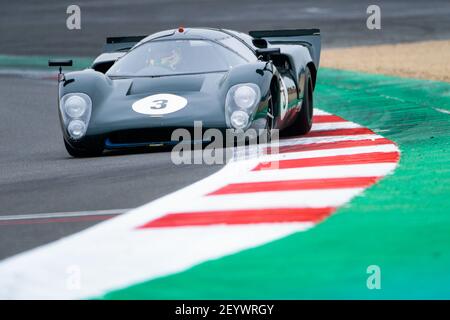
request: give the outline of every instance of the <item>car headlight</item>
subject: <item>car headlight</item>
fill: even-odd
[[[229,90],[226,99],[226,116],[227,124],[237,129],[246,129],[253,114],[261,98],[259,86],[253,83],[244,83],[233,86]]]
[[[249,120],[249,116],[246,112],[238,110],[239,111],[235,111],[231,114],[230,121],[232,126],[236,129],[243,129],[247,127]]]
[[[85,123],[83,121],[79,120],[73,120],[69,122],[68,128],[67,128],[69,133],[72,138],[77,139],[81,138],[86,132],[87,127]]]
[[[249,109],[250,108],[255,104],[257,96],[257,93],[255,89],[247,85],[241,85],[243,86],[238,86],[238,87],[234,92],[234,101],[238,107],[245,109]]]
[[[65,126],[71,138],[75,139],[79,139],[85,135],[90,119],[92,108],[92,102],[89,96],[83,93],[70,93],[65,95],[61,98],[60,105],[61,113],[63,120]]]
[[[71,118],[79,118],[84,115],[84,114],[87,110],[87,104],[86,100],[81,97],[77,95],[73,95],[66,99],[66,100],[63,107],[67,115]]]

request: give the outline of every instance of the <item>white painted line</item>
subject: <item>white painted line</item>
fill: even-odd
[[[323,131],[341,129],[346,129],[361,128],[362,126],[358,124],[351,122],[348,121],[344,122],[340,122],[320,123],[313,123],[311,130],[312,132],[317,131]]]
[[[324,111],[320,109],[314,108],[313,113],[313,115],[331,115],[331,113]]]
[[[307,151],[303,151],[284,153],[263,156],[259,157],[259,162],[283,160],[296,159],[314,158],[335,156],[344,155],[349,155],[365,153],[378,152],[394,152],[398,151],[397,145],[391,144],[385,144],[387,145],[363,146],[345,148],[327,149]]]
[[[171,207],[166,209],[169,212],[186,212],[224,210],[229,210],[275,208],[312,208],[335,207],[342,205],[358,194],[362,192],[365,188],[343,188],[341,189],[324,189],[316,190],[284,191],[262,192],[236,194],[214,195],[202,198],[190,203],[188,209],[185,203],[174,203]]]
[[[278,146],[283,146],[311,144],[330,142],[350,141],[365,140],[374,140],[384,138],[380,135],[374,134],[363,134],[361,135],[353,135],[333,136],[315,137],[297,138],[282,140],[281,139]]]
[[[25,214],[11,215],[0,215],[0,221],[10,221],[27,220],[40,219],[57,218],[78,217],[91,216],[114,215],[118,215],[126,212],[132,209],[112,209],[110,210],[102,210],[82,211],[70,212],[48,213]]]
[[[380,177],[385,175],[394,170],[397,165],[396,163],[376,163],[374,164],[325,166],[317,167],[294,168],[279,170],[266,170],[252,171],[242,174],[233,181],[234,183],[251,182],[260,182],[288,180],[314,179],[337,178],[368,177]]]

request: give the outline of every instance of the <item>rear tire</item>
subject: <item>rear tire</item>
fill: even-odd
[[[71,156],[77,158],[92,157],[96,157],[102,155],[103,151],[103,147],[97,146],[89,146],[88,148],[84,149],[75,148],[73,147],[64,139],[64,144],[67,151]]]
[[[301,109],[296,118],[293,124],[288,128],[287,133],[291,135],[304,135],[308,133],[311,129],[312,125],[313,111],[313,88],[312,79],[310,71],[308,67],[306,67],[305,76],[305,82],[304,95]]]

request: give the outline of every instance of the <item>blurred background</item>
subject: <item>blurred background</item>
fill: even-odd
[[[0,11],[0,54],[37,55],[60,55],[93,56],[99,52],[107,36],[134,35],[141,35],[179,26],[205,26],[229,28],[244,31],[255,29],[294,28],[307,28],[316,27],[322,30],[324,48],[373,44],[406,42],[422,40],[450,39],[450,0],[390,0],[372,1],[350,0],[229,0],[225,1],[203,0],[112,0],[108,1],[94,0],[63,1],[59,0],[23,0],[13,1],[1,0]],[[81,30],[67,30],[66,25],[66,8],[73,3],[81,8]],[[381,11],[381,30],[370,30],[366,28],[367,7],[372,4],[380,5]]]

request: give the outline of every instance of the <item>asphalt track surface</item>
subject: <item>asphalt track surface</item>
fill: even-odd
[[[191,26],[219,26],[245,31],[253,29],[318,27],[322,29],[324,48],[368,44],[450,38],[450,3],[446,1],[379,1],[382,11],[382,31],[370,31],[365,27],[367,3],[360,1],[228,1],[224,2],[206,1],[132,1],[77,1],[82,9],[82,31],[68,31],[65,27],[65,8],[70,4],[63,1],[42,1],[33,3],[5,2],[1,4],[0,19],[0,54],[93,56],[98,53],[106,36],[143,34],[180,25]],[[0,109],[2,113],[0,131],[0,216],[26,214],[132,208],[148,202],[209,175],[221,166],[175,166],[170,160],[170,153],[160,151],[111,155],[99,158],[83,159],[72,159],[65,152],[56,113],[56,85],[54,81],[2,76],[0,80]],[[25,220],[17,223],[0,224],[0,259],[52,241],[83,229],[98,221],[85,218],[78,218],[63,222]]]

